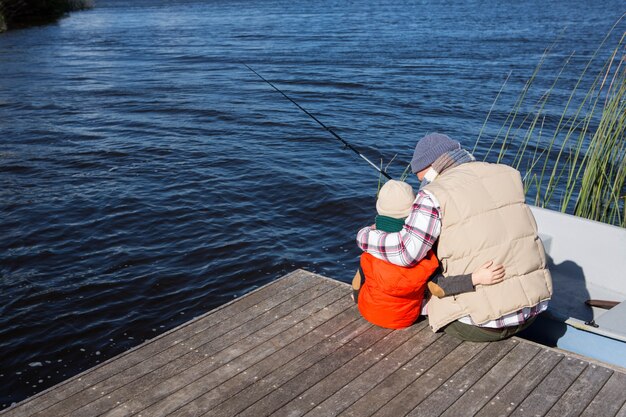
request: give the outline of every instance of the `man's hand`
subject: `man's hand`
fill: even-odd
[[[493,261],[489,261],[480,267],[472,273],[472,282],[474,286],[479,285],[492,285],[503,281],[505,274],[505,269],[503,265],[494,265]]]

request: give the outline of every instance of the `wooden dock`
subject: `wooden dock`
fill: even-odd
[[[299,270],[149,341],[0,413],[2,417],[27,416],[49,417],[70,416],[252,416],[440,416],[626,416],[626,372],[517,338],[493,343],[461,342],[441,333],[434,334],[423,321],[406,330],[392,331],[373,326],[362,319],[350,298],[349,285]]]

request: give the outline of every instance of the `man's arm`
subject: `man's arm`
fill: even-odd
[[[439,236],[441,228],[440,214],[438,205],[428,193],[421,191],[417,194],[416,199],[401,231],[396,233],[388,233],[368,227],[361,229],[357,235],[357,243],[360,248],[378,258],[399,266],[413,266],[422,259],[432,247]]]
[[[488,261],[470,274],[444,277],[440,271],[433,275],[428,283],[428,287],[432,295],[441,298],[446,296],[455,295],[467,292],[473,292],[476,285],[493,285],[503,281],[505,274],[505,270],[504,266],[500,264],[496,264],[492,261]]]
[[[440,272],[432,276],[427,285],[430,293],[438,298],[469,292],[475,291],[475,289],[471,274],[444,277]]]

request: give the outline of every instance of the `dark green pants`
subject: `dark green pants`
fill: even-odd
[[[478,327],[455,321],[443,328],[444,332],[456,338],[467,341],[482,342],[489,342],[502,340],[514,335],[530,326],[536,318],[536,316],[531,318],[522,324],[517,326],[512,326],[499,329],[490,329]]]

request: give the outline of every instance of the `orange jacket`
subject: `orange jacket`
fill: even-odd
[[[412,267],[405,267],[397,266],[377,258],[366,252],[361,255],[360,263],[364,281],[358,294],[358,308],[363,317],[370,322],[381,327],[396,329],[408,327],[416,321],[421,311],[422,302],[427,281],[440,264],[433,252],[429,251],[424,259]]]

